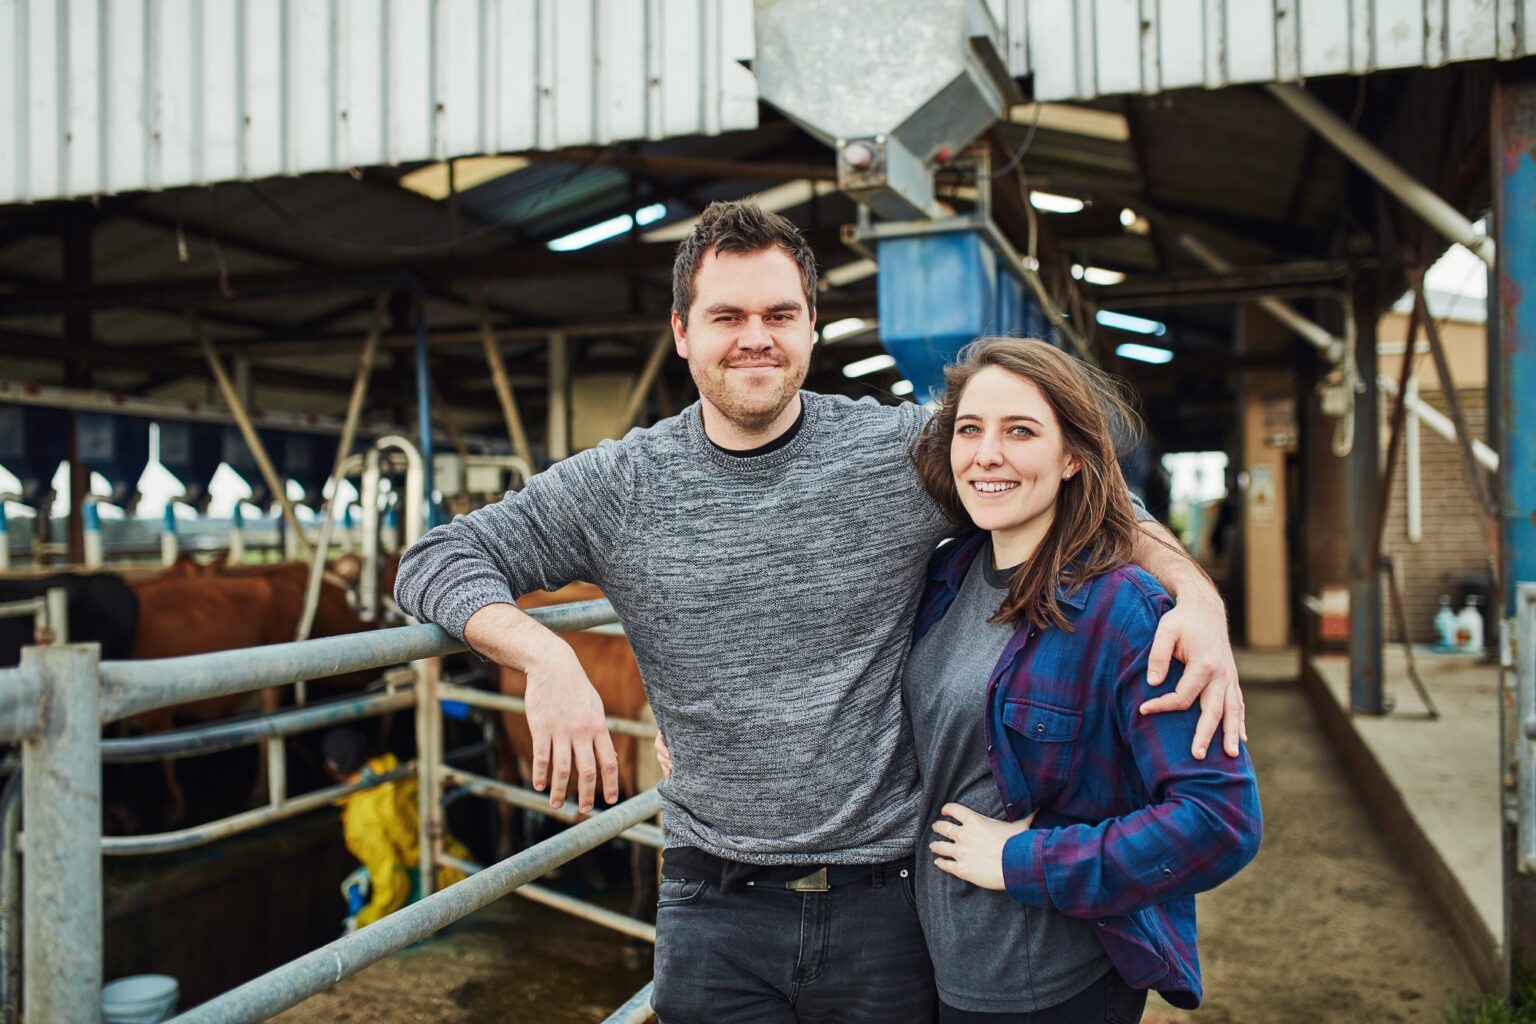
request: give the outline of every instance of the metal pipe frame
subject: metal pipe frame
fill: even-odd
[[[20,1024],[20,946],[22,913],[19,836],[20,832],[21,776],[18,770],[12,773],[0,788],[0,1020],[8,1024]]]
[[[23,742],[22,794],[29,837],[26,868],[22,875],[23,906],[23,1018],[38,1022],[99,1020],[103,964],[103,907],[101,841],[100,691],[98,682],[99,644],[23,649],[22,662],[44,680],[42,731]]]
[[[415,382],[417,397],[419,452],[423,476],[422,488],[425,499],[430,503],[434,492],[434,442],[432,424],[431,380],[429,371],[430,359],[427,318],[426,291],[418,288],[416,295],[415,338]],[[425,521],[428,528],[435,526],[435,505],[429,504],[425,511]]]
[[[178,658],[106,663],[101,666],[103,723],[171,705],[291,683],[295,680],[370,670],[412,661],[464,652],[468,647],[431,623],[363,633]],[[612,607],[605,598],[532,610],[528,613],[554,632],[569,632],[618,621]],[[21,738],[6,727],[7,696],[0,696],[0,741]],[[0,695],[6,695],[7,673],[18,670],[0,670]]]
[[[548,795],[493,779],[444,764],[439,767],[439,776],[442,782],[456,786],[476,796],[497,800],[522,809],[534,812],[567,824],[576,824],[588,817],[572,806],[566,805],[559,808],[550,808]],[[661,830],[652,824],[644,823],[627,830],[619,837],[657,849],[665,848]]]
[[[322,728],[327,728],[382,715],[414,706],[416,697],[411,689],[404,689],[321,703],[246,720],[183,728],[126,739],[102,740],[102,760],[105,765],[153,762],[213,754]]]
[[[526,704],[524,700],[510,695],[451,684],[442,684],[437,692],[441,699],[452,700],[483,708],[526,714]],[[605,716],[605,722],[610,731],[621,733],[645,739],[654,739],[658,734],[658,729],[654,724]]]
[[[474,314],[479,324],[480,336],[485,359],[492,376],[493,383],[513,451],[531,467],[533,459],[525,427],[504,362],[496,332],[493,326],[480,283],[472,285],[471,295]]]
[[[377,448],[370,448],[365,456],[360,488],[361,512],[361,547],[362,563],[359,579],[359,617],[365,622],[376,622],[380,612],[378,585],[380,546],[380,516],[381,454]]]
[[[656,940],[654,925],[573,897],[534,883],[528,883],[514,890],[514,894],[561,911],[575,917],[654,944]],[[472,875],[484,870],[483,866],[471,861],[444,853],[439,856],[438,865],[457,869],[467,875]]]
[[[404,500],[404,528],[403,547],[409,547],[424,533],[425,503],[428,495],[426,472],[428,462],[419,448],[404,435],[386,435],[375,441],[375,448],[382,452],[394,449],[403,454],[407,464]]]
[[[603,1024],[645,1024],[656,1017],[651,1005],[654,982],[649,982],[639,990],[627,1001],[605,1020]]]
[[[652,789],[463,880],[354,933],[341,938],[174,1018],[173,1024],[239,1024],[264,1020],[335,984],[366,967],[468,915],[658,813],[660,796]],[[98,988],[88,992],[93,1004],[99,1000]]]

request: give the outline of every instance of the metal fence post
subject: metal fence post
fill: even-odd
[[[23,877],[24,1019],[39,1022],[86,1022],[100,1019],[103,947],[99,644],[83,644],[23,650],[23,668],[43,678],[42,731],[23,743],[23,817],[26,839]]]
[[[435,892],[435,871],[441,843],[442,821],[440,786],[441,708],[437,693],[440,659],[432,658],[413,663],[417,673],[416,690],[416,729],[418,772],[418,827],[420,891],[423,898]]]

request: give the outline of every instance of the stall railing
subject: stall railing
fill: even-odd
[[[254,742],[361,711],[381,713],[385,705],[417,706],[417,768],[422,796],[422,863],[477,868],[442,853],[441,781],[452,781],[475,793],[527,806],[519,789],[448,766],[442,751],[441,699],[463,699],[465,692],[438,683],[438,658],[467,649],[434,625],[417,625],[352,635],[156,661],[100,662],[97,644],[26,648],[20,668],[0,670],[0,741],[22,743],[22,803],[25,808],[22,989],[25,1020],[91,1020],[99,1017],[103,938],[100,798],[103,754],[149,756],[152,743],[101,740],[100,725],[167,706],[322,677],[413,662],[417,681],[408,701],[400,694],[375,695],[346,711],[318,706],[227,726],[224,741]],[[580,854],[623,834],[659,845],[659,834],[645,823],[659,812],[659,797],[652,789],[363,928],[176,1017],[178,1022],[263,1020],[506,895]],[[615,622],[612,606],[600,600],[539,609],[531,613],[555,632],[573,631]],[[611,1019],[643,1020],[644,989]],[[504,699],[468,690],[484,706],[505,706]],[[321,794],[308,794],[286,805],[303,809]],[[240,831],[274,819],[240,820]],[[548,892],[540,902],[561,903],[567,899]],[[112,742],[139,743],[138,748],[110,747]],[[638,930],[601,920],[632,935]]]

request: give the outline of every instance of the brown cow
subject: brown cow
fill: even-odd
[[[134,585],[140,608],[131,651],[133,659],[165,658],[245,648],[292,641],[302,610],[308,568],[300,562],[219,570],[217,566],[203,567],[178,564],[164,573]],[[280,693],[275,687],[261,692],[218,697],[145,713],[132,721],[146,733],[170,729],[177,717],[211,720],[258,710],[271,713],[279,706]],[[322,585],[311,637],[333,636],[370,629],[353,613],[343,589],[328,582]],[[185,810],[183,795],[175,779],[173,762],[166,761],[163,768],[172,806],[171,818],[178,821]],[[265,745],[258,748],[260,763],[252,799],[265,799]],[[340,685],[357,685],[367,677],[338,678]]]
[[[637,721],[649,720],[649,708],[637,663],[626,637],[617,633],[573,632],[564,635],[601,698],[607,716]],[[623,733],[611,734],[618,761],[621,798],[631,797],[658,775],[652,742]],[[533,743],[525,715],[507,712],[502,715],[504,729],[514,754],[515,764],[504,764],[502,775],[509,782],[531,783]],[[645,919],[654,909],[654,861],[639,844],[633,844],[631,864],[635,895],[634,915]],[[516,602],[524,610],[602,598],[602,592],[591,583],[573,583],[553,592],[533,591]],[[501,667],[500,686],[503,693],[521,698],[526,694],[527,676],[519,670]],[[575,781],[573,772],[570,795],[573,803]],[[521,777],[510,777],[514,767]]]

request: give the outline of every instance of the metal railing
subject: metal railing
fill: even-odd
[[[104,761],[137,761],[246,745],[415,705],[423,865],[479,869],[464,880],[433,894],[431,869],[421,871],[426,898],[176,1017],[176,1022],[259,1021],[328,988],[363,968],[514,891],[603,842],[621,836],[659,847],[660,831],[647,822],[659,813],[659,797],[653,789],[578,823],[552,838],[485,869],[444,854],[441,786],[445,783],[570,821],[577,817],[568,810],[550,812],[546,797],[447,765],[442,748],[441,700],[515,710],[515,699],[438,682],[438,659],[467,649],[434,625],[415,626],[160,661],[101,662],[96,644],[25,649],[20,668],[0,670],[0,742],[22,742],[21,801],[26,810],[22,843],[27,867],[21,885],[24,1019],[43,1021],[99,1018],[103,938],[101,853],[137,853],[193,845],[321,806],[362,785],[332,787],[189,830],[157,836],[102,837],[100,816],[101,768]],[[413,662],[415,687],[162,736],[102,741],[100,725],[159,708],[309,679],[398,665]],[[559,633],[615,622],[611,605],[601,600],[538,609],[531,614]],[[653,927],[534,886],[526,896],[654,942]],[[647,991],[643,989],[610,1020],[644,1020]],[[639,735],[655,735],[654,726],[612,719],[609,726]]]

